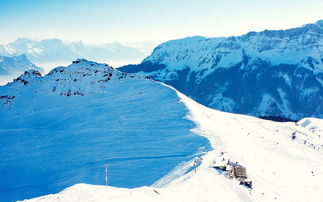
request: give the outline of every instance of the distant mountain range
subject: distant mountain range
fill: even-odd
[[[29,61],[25,55],[20,55],[11,57],[1,56],[0,54],[0,76],[10,76],[14,77],[22,73],[27,70],[33,69],[38,71],[42,73],[44,73],[44,71],[42,68],[38,67]]]
[[[84,58],[92,60],[100,61],[119,60],[133,60],[135,59],[140,60],[144,59],[147,55],[146,55],[152,47],[152,43],[133,43],[128,46],[123,45],[119,43],[109,43],[101,45],[87,45],[81,42],[76,42],[68,43],[63,41],[59,39],[55,39],[35,40],[27,38],[20,38],[15,41],[6,45],[0,45],[0,55],[7,56],[14,56],[24,54],[34,63],[56,63],[62,61],[72,61],[78,58]],[[139,47],[137,48],[131,48],[133,47]]]
[[[212,108],[224,111],[263,117],[281,117],[291,119],[299,119],[303,117],[316,117],[323,118],[323,19],[315,23],[304,25],[300,27],[284,30],[267,30],[260,32],[250,32],[242,36],[222,37],[218,38],[192,37],[169,41],[156,47],[151,55],[138,65],[130,65],[119,68],[119,70],[130,73],[138,73],[147,75],[155,79],[171,85],[183,93],[203,104]]]

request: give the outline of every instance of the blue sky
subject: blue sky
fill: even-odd
[[[78,0],[0,0],[0,43],[7,43],[19,37],[44,38],[58,38],[71,41],[77,41],[81,40],[87,43],[122,42],[151,41],[161,41],[195,35],[210,36],[227,36],[244,34],[249,31],[260,31],[266,29],[281,29],[293,27],[323,19],[323,1],[319,0],[221,0],[105,0],[90,0],[86,1]]]

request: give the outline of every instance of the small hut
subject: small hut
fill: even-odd
[[[211,167],[215,167],[213,168],[219,169],[223,171],[227,171],[227,168],[229,164],[229,159],[227,154],[223,152],[222,152],[220,156],[219,156],[215,159],[213,161],[211,165]]]
[[[246,172],[246,168],[236,162],[235,163],[229,160],[229,157],[227,153],[223,152],[221,152],[221,153],[218,157],[214,159],[211,165],[211,167],[215,168],[216,169],[221,173],[225,173],[228,178],[230,179],[234,179],[234,178],[240,181],[240,185],[243,185],[247,187],[252,189],[252,180],[250,179],[248,179]]]
[[[240,181],[240,185],[243,185],[247,187],[252,189],[252,180],[247,178],[245,179],[244,179]]]
[[[245,167],[241,166],[234,166],[233,169],[234,167],[234,172],[235,178],[242,180],[243,179],[247,179],[246,171]]]
[[[235,178],[239,180],[240,181],[240,185],[243,185],[247,187],[252,189],[252,180],[247,178],[246,169],[245,167],[239,165],[232,168],[234,168],[234,174]]]

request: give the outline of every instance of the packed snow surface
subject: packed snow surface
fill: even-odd
[[[316,131],[314,132],[321,133],[323,136],[323,130],[322,125],[323,127],[323,121],[322,119],[312,118],[305,118],[301,120],[297,123],[297,124],[309,130]]]
[[[21,200],[58,192],[77,183],[85,183],[101,185],[105,185],[105,176],[104,165],[108,164],[109,176],[109,184],[114,186],[131,188],[152,184],[165,175],[182,162],[189,161],[198,153],[206,151],[210,148],[208,140],[193,133],[190,129],[196,127],[194,122],[186,118],[188,110],[179,98],[175,91],[156,82],[144,77],[122,73],[105,64],[100,64],[80,59],[75,61],[69,67],[58,67],[45,76],[41,76],[39,72],[35,70],[27,71],[13,82],[5,86],[0,87],[0,186],[0,201],[8,202],[16,200]]]
[[[125,201],[188,201],[196,202],[203,201],[207,202],[222,201],[300,201],[323,201],[323,194],[322,190],[323,182],[323,144],[322,137],[314,131],[292,122],[280,123],[264,120],[248,116],[227,113],[214,110],[203,106],[178,93],[182,101],[190,111],[189,116],[197,125],[193,132],[208,138],[212,145],[213,149],[202,157],[201,163],[197,168],[196,173],[192,171],[185,174],[186,169],[193,166],[193,160],[180,164],[170,173],[156,182],[153,186],[130,189],[83,184],[74,185],[57,194],[48,195],[30,200],[34,202],[57,201],[114,201],[118,202]],[[222,152],[226,152],[231,161],[237,162],[246,168],[248,177],[253,181],[253,190],[240,185],[237,180],[226,178],[224,174],[210,167],[213,160]],[[316,120],[317,128],[323,128],[321,120]]]

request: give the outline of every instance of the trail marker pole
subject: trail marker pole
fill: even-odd
[[[108,185],[108,164],[106,164],[105,166],[104,164],[105,170],[105,174],[106,188]]]

